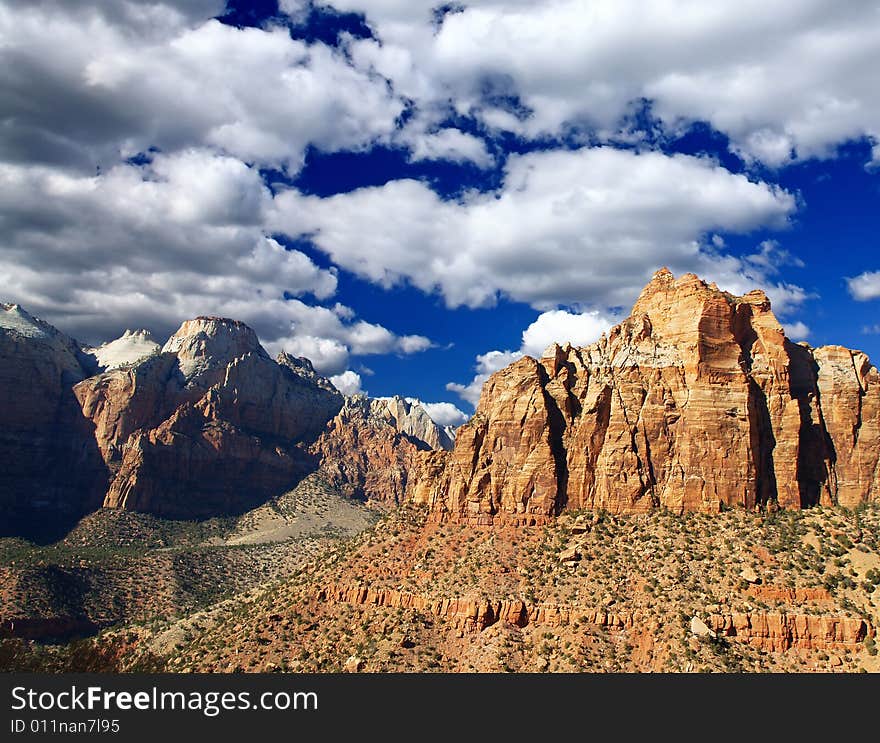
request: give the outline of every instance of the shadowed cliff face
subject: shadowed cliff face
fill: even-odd
[[[601,508],[620,513],[639,513],[661,505],[675,511],[713,511],[732,506],[751,508],[769,503],[788,508],[835,503],[851,507],[863,501],[880,499],[880,375],[863,354],[838,347],[812,349],[788,341],[760,290],[737,298],[689,274],[676,279],[666,270],[658,272],[637,301],[631,316],[593,345],[582,348],[551,346],[540,361],[526,357],[493,375],[485,384],[475,417],[458,432],[455,446],[438,475],[410,490],[412,499],[430,504],[436,518],[488,523],[498,520],[537,524],[567,508]]]
[[[65,532],[83,515],[99,507],[107,483],[107,472],[93,435],[94,426],[82,416],[71,386],[89,373],[88,359],[83,357],[73,341],[15,305],[0,304],[0,536],[20,535],[40,541],[53,540]]]

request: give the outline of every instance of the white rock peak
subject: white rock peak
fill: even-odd
[[[175,334],[171,336],[161,349],[162,353],[175,353],[178,357],[181,370],[188,377],[215,366],[228,364],[234,359],[250,353],[255,353],[268,359],[268,355],[260,344],[256,334],[251,328],[242,322],[220,317],[199,317],[184,322]]]
[[[101,368],[108,370],[136,364],[159,353],[160,346],[153,338],[148,330],[142,329],[138,330],[126,330],[121,337],[95,348],[89,348],[84,351],[94,356]]]
[[[48,338],[58,333],[54,328],[33,316],[17,304],[0,303],[0,328],[14,332],[19,335],[31,338]]]
[[[451,449],[454,443],[454,439],[445,428],[438,425],[418,402],[408,400],[399,396],[377,398],[370,401],[371,414],[386,421],[400,432],[424,442],[433,449]]]
[[[47,358],[51,358],[56,365],[74,378],[80,379],[87,375],[81,362],[82,355],[74,340],[39,318],[32,315],[17,304],[0,303],[0,336],[6,336],[12,343],[25,342],[33,349],[39,349],[38,353],[42,354]]]

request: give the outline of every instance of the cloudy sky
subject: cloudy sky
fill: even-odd
[[[445,4],[415,0],[258,1],[176,0],[0,0],[0,300],[16,302],[87,343],[111,339],[127,328],[146,327],[163,339],[186,317],[218,313],[251,323],[268,349],[306,355],[342,388],[426,399],[442,423],[460,423],[486,375],[523,353],[538,354],[554,339],[588,343],[626,314],[639,290],[659,266],[695,272],[734,292],[764,287],[792,338],[816,344],[841,343],[880,356],[880,95],[880,3],[857,0],[742,0],[708,3],[701,0],[481,0]]]

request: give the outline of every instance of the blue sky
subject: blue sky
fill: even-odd
[[[468,415],[484,376],[525,352],[538,353],[552,339],[587,343],[626,314],[639,289],[658,267],[695,272],[734,292],[765,288],[791,338],[817,345],[839,343],[880,357],[880,261],[876,254],[880,188],[880,110],[874,74],[880,61],[880,8],[876,2],[701,3],[687,0],[605,2],[486,0],[451,5],[390,0],[223,2],[216,0],[0,0],[0,299],[17,302],[88,343],[112,339],[127,327],[146,326],[161,338],[195,314],[225,314],[251,323],[269,350],[307,355],[342,388],[453,404]],[[463,419],[447,405],[433,410],[445,424]]]

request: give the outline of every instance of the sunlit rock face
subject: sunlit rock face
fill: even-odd
[[[849,506],[880,498],[880,376],[864,354],[839,347],[814,348],[787,340],[762,291],[735,297],[689,273],[677,279],[666,269],[658,271],[639,297],[630,316],[595,343],[584,348],[552,345],[540,360],[524,357],[487,380],[475,416],[458,430],[454,449],[432,479],[413,488],[410,497],[429,504],[436,518],[489,523],[497,519],[536,524],[568,508],[600,508],[619,513],[637,513],[661,506],[677,511],[716,511],[729,505],[750,508],[771,502],[787,509],[834,503]]]
[[[97,443],[112,477],[103,505],[147,512],[178,518],[195,518],[238,512],[293,485],[310,466],[298,444],[316,437],[341,406],[343,398],[328,381],[316,376],[309,363],[285,356],[274,362],[263,349],[252,329],[236,320],[203,317],[185,322],[158,353],[128,367],[110,370],[80,382],[74,390],[85,416],[94,424]]]

